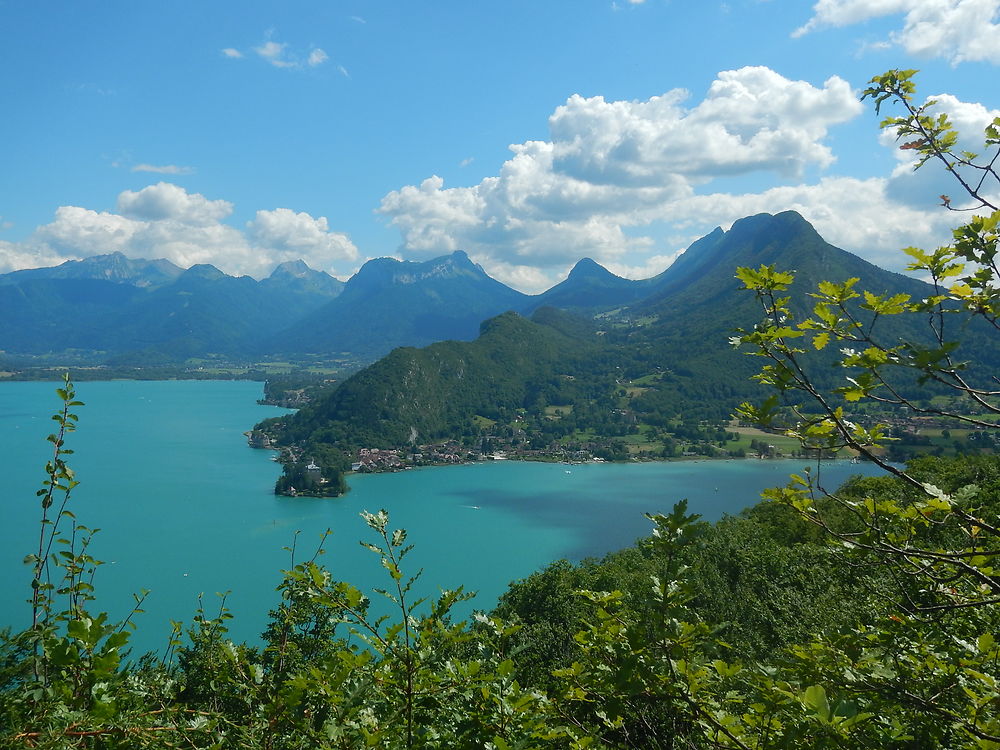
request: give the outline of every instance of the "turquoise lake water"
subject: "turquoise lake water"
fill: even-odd
[[[788,474],[804,467],[804,461],[702,461],[671,463],[561,465],[504,461],[350,477],[351,492],[337,500],[274,497],[271,490],[280,470],[270,452],[250,449],[243,434],[259,420],[285,411],[255,404],[262,394],[261,383],[206,381],[118,381],[78,383],[80,427],[67,442],[77,452],[69,459],[81,482],[71,503],[80,523],[101,529],[91,551],[105,563],[95,579],[100,604],[119,616],[128,611],[132,592],[150,588],[134,644],[136,651],[163,650],[171,619],[190,621],[201,592],[207,608],[218,605],[215,592],[231,591],[227,603],[235,616],[230,631],[235,640],[256,640],[277,597],[274,590],[290,560],[287,550],[297,531],[300,556],[311,554],[324,529],[332,529],[324,561],[335,576],[366,590],[389,583],[375,556],[358,545],[359,538],[373,541],[358,512],[387,508],[394,527],[406,528],[415,549],[408,559],[411,572],[423,567],[422,590],[427,593],[463,585],[480,593],[471,606],[489,610],[510,580],[523,577],[554,560],[605,554],[649,533],[650,525],[642,513],[668,511],[675,501],[688,497],[691,509],[711,521],[755,503],[762,488],[783,483]],[[53,383],[0,383],[0,508],[0,625],[27,625],[30,572],[21,560],[37,546],[39,508],[36,496],[50,447],[45,438],[56,425],[48,418],[58,406]],[[825,484],[835,485],[852,473],[870,472],[870,467],[843,463],[823,467]]]

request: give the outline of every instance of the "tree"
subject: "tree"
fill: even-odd
[[[774,390],[764,404],[742,404],[738,416],[763,425],[781,424],[808,449],[850,449],[882,467],[896,481],[879,492],[841,493],[825,488],[818,473],[792,477],[789,486],[770,491],[767,498],[791,507],[844,548],[874,561],[898,583],[899,609],[888,622],[852,633],[853,641],[814,644],[808,658],[817,689],[806,700],[826,722],[869,714],[850,725],[856,742],[888,712],[895,713],[896,724],[881,722],[885,747],[921,741],[952,747],[1000,747],[1000,655],[994,635],[1000,628],[1000,529],[997,494],[984,492],[984,475],[975,471],[955,472],[951,484],[939,487],[929,481],[925,465],[898,466],[884,458],[891,430],[887,417],[943,417],[982,430],[996,430],[1000,393],[990,368],[978,367],[1000,328],[1000,269],[997,264],[1000,117],[985,128],[985,157],[958,149],[958,134],[946,113],[934,114],[935,101],[915,104],[914,70],[894,70],[872,79],[862,98],[872,98],[877,112],[888,103],[902,107],[902,114],[885,118],[881,127],[894,129],[902,148],[917,153],[916,169],[939,162],[960,186],[962,197],[941,196],[944,209],[974,213],[953,235],[953,243],[930,252],[909,247],[910,268],[931,280],[924,299],[878,290],[856,290],[857,279],[821,282],[812,294],[812,315],[796,321],[790,293],[795,274],[768,266],[738,269],[737,276],[760,302],[763,321],[739,334],[735,342],[766,361],[755,379]],[[845,378],[842,386],[826,391],[816,384],[814,356],[833,351]],[[886,332],[887,320],[917,317],[930,333],[927,339],[893,337]],[[924,386],[948,398],[921,399]],[[844,710],[840,714],[829,696],[836,691]]]

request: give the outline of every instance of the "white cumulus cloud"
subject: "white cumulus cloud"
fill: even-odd
[[[273,66],[281,68],[288,68],[296,66],[296,62],[287,58],[286,53],[287,43],[279,43],[272,40],[268,40],[261,45],[254,48],[254,51],[262,58]]]
[[[301,259],[314,268],[325,269],[343,265],[344,261],[353,262],[358,259],[358,250],[345,233],[330,232],[327,217],[314,217],[304,212],[295,212],[286,208],[279,208],[271,211],[260,210],[248,225],[248,234],[254,245],[267,253],[269,257],[278,262]]]
[[[385,195],[379,209],[402,233],[404,255],[427,257],[463,248],[501,277],[529,279],[523,268],[540,269],[550,282],[583,254],[616,269],[647,269],[650,256],[665,255],[650,238],[627,230],[659,220],[664,207],[693,197],[697,188],[718,177],[764,171],[786,178],[798,177],[807,166],[827,167],[836,160],[824,140],[830,128],[859,114],[863,110],[849,84],[833,76],[820,87],[786,78],[766,68],[752,67],[720,73],[701,102],[689,106],[687,91],[674,90],[645,101],[608,101],[601,97],[572,96],[549,117],[550,140],[510,145],[513,156],[492,176],[471,187],[447,187],[436,175]]]
[[[792,36],[800,36],[823,27],[844,27],[891,15],[903,15],[903,26],[891,34],[890,40],[912,54],[925,57],[943,57],[955,64],[965,61],[983,61],[1000,64],[1000,26],[997,22],[1000,15],[1000,0],[818,0],[813,7],[813,15],[807,23],[794,32]]]
[[[894,129],[884,130],[881,137],[883,145],[894,150],[898,164],[891,176],[888,186],[888,193],[896,200],[918,208],[928,208],[941,203],[940,195],[948,195],[956,208],[969,204],[969,197],[961,188],[954,178],[933,161],[926,166],[914,171],[918,156],[914,150],[898,148],[901,144],[896,137]],[[988,162],[997,152],[996,145],[984,152],[984,130],[995,118],[1000,117],[1000,110],[990,110],[980,103],[963,101],[950,94],[941,94],[927,98],[935,103],[926,110],[931,116],[946,112],[958,135],[958,140],[954,148],[955,153],[965,151],[980,154],[979,162]],[[958,166],[959,170],[970,185],[975,185],[981,177],[981,173],[968,167]],[[994,191],[992,198],[997,199],[995,184],[987,184],[986,188]]]
[[[57,265],[69,258],[44,246],[23,244],[0,240],[0,273],[8,273],[19,269],[46,267]]]
[[[119,195],[117,203],[118,212],[124,217],[143,220],[153,220],[168,219],[191,225],[208,225],[219,221],[231,214],[233,207],[230,202],[223,200],[210,200],[197,193],[189,193],[179,186],[169,183],[161,182],[136,191],[126,190]]]
[[[274,67],[285,69],[301,69],[305,67],[316,67],[322,65],[330,59],[326,51],[319,47],[311,47],[308,52],[292,49],[288,43],[275,41],[269,38],[271,33],[269,31],[267,40],[252,49],[259,57]],[[230,57],[243,57],[237,50],[223,50],[223,53]],[[235,51],[235,55],[229,53]]]
[[[736,219],[759,213],[777,213],[788,210],[798,211],[830,243],[860,255],[878,265],[900,271],[908,260],[898,251],[909,245],[932,247],[949,242],[951,228],[962,220],[956,214],[940,209],[931,211],[898,202],[891,197],[888,178],[862,179],[830,176],[812,184],[778,186],[758,193],[740,194],[715,193],[695,196],[663,207],[659,218],[690,230],[689,241],[705,234],[715,225],[727,229]]]
[[[657,184],[663,174],[683,175],[688,179],[703,179],[718,175],[743,173],[763,169],[795,177],[810,163],[825,167],[835,161],[831,151],[822,142],[830,126],[853,118],[863,109],[846,81],[833,76],[819,89],[804,81],[792,81],[765,67],[749,67],[720,73],[702,102],[691,108],[683,106],[690,93],[678,89],[642,102],[606,102],[601,96],[587,99],[574,95],[549,118],[559,170],[591,181],[624,184]]]

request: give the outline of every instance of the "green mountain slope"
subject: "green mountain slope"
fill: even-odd
[[[271,423],[272,432],[283,442],[336,443],[347,452],[355,446],[388,447],[439,440],[473,427],[473,417],[498,418],[526,406],[544,389],[591,360],[599,344],[526,319],[512,312],[483,322],[480,337],[472,342],[440,342],[422,349],[400,348],[352,377],[323,398],[290,417]]]
[[[90,278],[72,279],[62,278],[26,277],[18,283],[0,283],[0,349],[18,353],[44,354],[72,349],[103,349],[106,339],[105,321],[106,317],[126,308],[146,293],[135,286]]]

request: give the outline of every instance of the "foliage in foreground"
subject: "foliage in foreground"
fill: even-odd
[[[0,638],[0,741],[12,747],[356,748],[360,747],[771,748],[1000,748],[1000,576],[994,567],[1000,548],[1000,463],[994,458],[916,461],[904,469],[881,460],[885,426],[852,421],[844,405],[871,400],[919,411],[895,386],[898,371],[936,382],[975,407],[941,413],[993,430],[999,393],[967,371],[943,323],[965,319],[1000,328],[1000,275],[995,264],[1000,216],[982,185],[997,178],[993,163],[955,149],[950,123],[913,104],[912,71],[893,71],[874,80],[865,96],[901,103],[907,114],[888,121],[924,159],[944,160],[978,208],[993,212],[958,229],[954,245],[929,253],[913,250],[914,267],[931,274],[938,293],[922,301],[853,290],[854,282],[821,284],[811,318],[796,322],[783,295],[792,275],[774,268],[740,269],[740,277],[761,303],[765,320],[738,339],[767,362],[758,378],[777,392],[768,403],[743,406],[743,415],[763,422],[780,413],[795,420],[790,430],[809,448],[849,447],[882,464],[888,475],[825,492],[819,475],[797,477],[744,516],[708,528],[679,503],[670,514],[653,516],[651,539],[600,562],[556,565],[512,586],[496,611],[464,624],[451,617],[464,592],[444,592],[432,601],[415,600],[405,532],[391,529],[385,512],[364,515],[375,541],[365,544],[384,567],[393,617],[376,617],[364,592],[336,579],[313,558],[286,571],[262,649],[227,641],[224,610],[212,618],[201,611],[163,660],[148,656],[124,665],[131,625],[91,611],[95,560],[87,552],[91,532],[77,522],[67,505],[77,480],[66,461],[65,437],[75,427],[75,393],[67,378],[40,497],[41,521],[37,554],[31,554],[33,624],[27,631]],[[847,385],[833,394],[821,390],[810,375],[806,338],[814,351],[841,344]],[[874,322],[895,315],[925,315],[937,340],[930,345],[883,340]],[[854,316],[855,296],[874,318],[862,324]],[[988,149],[1000,143],[999,120],[986,133]]]

